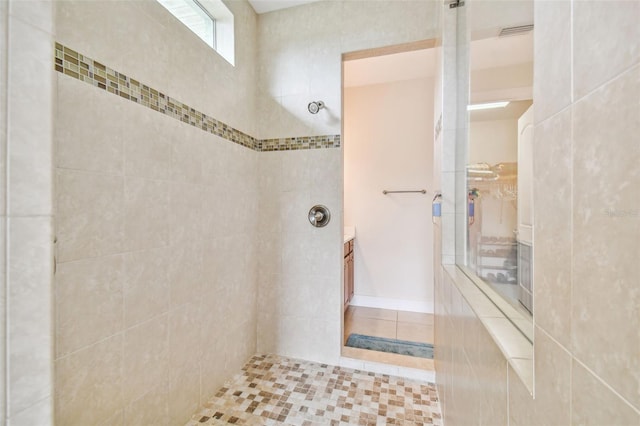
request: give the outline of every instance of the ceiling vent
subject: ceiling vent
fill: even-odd
[[[504,28],[500,31],[499,36],[499,37],[503,37],[522,34],[526,33],[533,30],[534,27],[532,23],[528,25],[516,26],[512,27]]]

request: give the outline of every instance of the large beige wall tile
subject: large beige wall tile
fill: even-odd
[[[277,336],[277,321],[279,309],[279,304],[281,301],[278,296],[279,292],[278,282],[282,279],[279,274],[261,273],[258,280],[257,324],[257,351],[260,353],[277,353],[275,349]]]
[[[536,78],[534,82],[535,116],[535,122],[539,123],[569,105],[572,101],[572,85],[571,64],[572,58],[571,47],[572,38],[570,22],[572,10],[570,1],[534,1],[534,20],[536,29],[541,27],[541,31],[534,31],[534,75],[548,75],[554,77],[544,78]]]
[[[212,222],[211,217],[214,216],[215,211],[202,210],[204,206],[203,198],[209,196],[209,191],[199,186],[182,183],[171,183],[169,186],[169,222],[170,242],[172,245],[177,244],[184,244],[198,240],[203,237],[212,237],[216,236],[217,224]]]
[[[181,424],[187,421],[199,406],[200,399],[201,361],[204,348],[209,349],[213,346],[207,344],[208,340],[201,340],[202,333],[200,328],[207,326],[214,327],[216,321],[220,321],[220,317],[213,317],[213,324],[201,320],[203,312],[200,306],[214,312],[215,302],[210,304],[210,299],[203,299],[201,303],[188,303],[172,311],[169,315],[169,424]],[[207,376],[202,376],[202,380],[207,380]]]
[[[269,232],[261,231],[259,245],[258,249],[260,254],[258,261],[258,269],[261,275],[276,274],[280,273],[282,269],[282,247],[285,243],[280,233],[278,232]],[[260,206],[265,205],[261,202]],[[261,208],[263,212],[265,211]]]
[[[449,424],[458,425],[477,425],[481,424],[480,409],[480,384],[475,376],[474,371],[466,359],[462,358],[458,359],[454,358],[451,371],[452,377],[451,385],[453,389],[454,398],[449,399],[450,403],[448,417],[445,421]]]
[[[331,307],[339,306],[339,299],[335,292],[330,291],[332,285],[336,281],[322,277],[307,275],[293,275],[284,276],[278,286],[278,294],[276,303],[279,309],[280,314],[292,316],[306,316],[320,320],[327,318]],[[306,282],[304,286],[300,285],[301,282]],[[394,327],[394,337],[395,335],[395,325]],[[360,334],[368,334],[363,332]]]
[[[172,308],[190,301],[196,300],[199,296],[202,285],[203,258],[202,249],[200,244],[183,244],[174,246],[170,248],[172,254],[170,264],[169,276],[170,282],[170,305]]]
[[[92,424],[99,424],[117,412],[123,405],[123,336],[119,334],[68,356],[57,360],[55,368],[56,380],[56,411],[56,424],[67,425]]]
[[[339,316],[334,313],[331,315],[327,315],[328,320],[317,322],[313,319],[308,322],[308,333],[311,335],[316,335],[317,339],[311,341],[309,348],[313,355],[308,358],[317,362],[327,362],[331,364],[338,365],[340,354],[341,339],[340,334],[341,328]],[[251,354],[251,347],[250,345],[245,353],[245,361]],[[334,304],[338,310],[340,313],[340,304]],[[251,340],[246,343],[251,343]]]
[[[640,134],[640,65],[576,103],[574,109],[573,131],[574,135],[574,218],[573,255],[572,346],[574,355],[635,406],[640,408],[640,353],[640,294],[637,290],[636,268],[640,249],[640,222],[637,216],[637,208],[640,203],[640,170],[638,166],[640,159],[636,135]],[[593,351],[594,347],[611,348],[605,351]]]
[[[98,258],[83,260],[58,264],[56,276],[56,310],[57,314],[56,329],[56,348],[58,357],[65,355],[97,342],[118,332],[123,329],[123,255],[115,255]]]
[[[391,1],[380,1],[378,2],[342,2],[343,8],[343,22],[346,24],[341,26],[341,39],[343,48],[346,52],[381,46],[392,45],[404,42],[431,38],[435,36],[435,22],[431,18],[435,13],[436,3],[409,1],[399,3]],[[393,23],[403,22],[403,26],[399,27]]]
[[[203,349],[201,342],[201,327],[215,327],[215,324],[209,324],[205,321],[200,321],[204,314],[200,309],[206,309],[217,314],[220,313],[212,306],[205,306],[201,308],[200,303],[197,301],[193,303],[187,303],[173,310],[169,314],[169,364],[171,369],[190,365],[197,366]],[[220,320],[219,314],[216,319]],[[208,303],[211,300],[205,299]]]
[[[39,30],[17,19],[12,19],[9,35],[8,46],[10,53],[7,81],[7,101],[11,108],[7,110],[8,136],[8,144],[7,159],[10,165],[7,178],[10,190],[7,194],[9,213],[15,215],[47,215],[52,213],[53,199],[53,181],[52,177],[53,147],[52,143],[54,100],[54,72],[50,61],[53,56],[53,45],[50,34]]]
[[[640,61],[640,46],[637,42],[640,38],[640,4],[636,1],[589,1],[579,0],[573,2],[574,90],[574,99],[578,100],[594,89],[636,64]]]
[[[572,424],[579,425],[601,425],[606,424],[623,426],[640,425],[640,411],[635,409],[613,392],[584,367],[574,360],[572,364],[572,393],[571,414]]]
[[[305,233],[291,236],[287,239],[283,249],[282,260],[283,270],[288,272],[293,276],[297,276],[305,274],[327,276],[331,276],[339,281],[339,274],[343,259],[342,252],[338,250],[340,242],[339,236],[329,234],[326,230],[323,234],[312,232],[313,230],[308,222],[306,215],[308,211],[312,206],[307,204],[303,206],[302,204],[296,209],[296,213],[302,216],[307,222],[307,229]]]
[[[59,263],[79,259],[117,253],[123,250],[124,228],[124,185],[123,178],[115,176],[99,175],[67,170],[57,170],[57,227],[56,231],[58,240],[57,254]]]
[[[9,13],[12,17],[20,20],[43,31],[51,34],[55,34],[55,28],[53,16],[54,16],[54,1],[50,0],[14,0],[16,1],[7,2],[9,7]]]
[[[508,370],[509,407],[509,424],[513,426],[533,426],[538,423],[535,419],[535,409],[533,396],[526,387],[513,368],[509,365]]]
[[[124,409],[116,411],[113,415],[112,415],[100,423],[98,424],[101,426],[123,426],[124,424]]]
[[[169,186],[166,182],[146,179],[126,178],[124,188],[124,228],[125,236],[123,248],[128,251],[164,247],[169,244]]]
[[[168,179],[171,172],[171,161],[172,155],[171,138],[173,134],[173,130],[176,126],[175,119],[163,116],[154,110],[127,102],[122,111],[128,118],[119,126],[123,141],[123,151],[124,171],[125,175],[153,179]]]
[[[204,241],[202,251],[202,274],[204,278],[201,284],[202,285],[204,294],[215,293],[220,291],[226,288],[229,277],[233,269],[226,260],[233,255],[231,251],[231,237],[225,237]]]
[[[535,144],[533,163],[536,185],[534,185],[534,215],[535,219],[534,236],[535,241],[534,284],[535,315],[536,325],[542,328],[566,347],[570,347],[571,313],[567,307],[571,305],[572,219],[572,158],[573,158],[571,133],[572,119],[571,110],[568,109],[536,125],[534,132]]]
[[[226,369],[228,378],[228,371],[240,371],[246,363],[256,352],[256,342],[257,338],[255,328],[255,319],[249,317],[246,322],[236,323],[226,330],[226,339],[230,342],[234,342],[230,349],[227,359]],[[319,335],[322,335],[322,331],[320,331]],[[321,324],[319,329],[322,330]]]
[[[56,74],[58,97],[56,113],[55,141],[56,145],[56,168],[81,170],[114,174],[122,174],[124,157],[123,146],[123,132],[122,126],[113,124],[120,121],[125,106],[128,101],[104,91],[88,88],[86,83],[62,74]]]
[[[535,331],[534,359],[536,408],[537,420],[540,424],[553,424],[564,425],[569,424],[570,414],[570,389],[571,384],[570,371],[571,357],[569,353],[550,338],[537,327]]]
[[[12,416],[10,419],[12,426],[30,426],[38,424],[53,424],[53,402],[51,396],[44,399],[37,401],[28,408]]]
[[[169,405],[168,424],[185,424],[197,410],[200,405],[200,398],[201,380],[212,382],[215,389],[219,388],[227,377],[212,378],[207,375],[201,374],[200,363],[172,369],[169,393]],[[214,389],[202,402],[205,402],[213,395]],[[218,375],[223,377],[223,374]]]
[[[507,361],[498,347],[492,340],[486,331],[481,331],[483,337],[479,340],[477,349],[480,353],[480,358],[481,362],[478,364],[472,364],[476,377],[479,383],[479,388],[475,390],[477,392],[480,403],[479,411],[482,424],[508,424],[508,400],[507,375]],[[469,348],[465,347],[465,351]]]
[[[51,331],[53,313],[50,286],[53,268],[52,237],[52,225],[50,216],[43,217],[10,218],[8,222],[7,309],[7,355],[10,368],[7,370],[9,391],[8,406],[9,415],[14,415],[38,401],[51,395],[53,379],[51,372],[51,366],[53,359],[53,338]]]
[[[129,327],[145,321],[160,314],[168,311],[170,291],[169,268],[172,254],[169,248],[160,248],[124,253],[123,258],[123,284],[124,326]]]
[[[200,183],[202,180],[202,135],[198,134],[194,134],[194,132],[202,132],[184,123],[178,123],[179,127],[174,134],[172,142],[171,179],[178,182]],[[178,130],[183,134],[178,137]]]
[[[219,336],[215,341],[217,350],[211,351],[203,351],[200,367],[200,399],[199,404],[202,405],[208,401],[215,394],[228,378],[228,372],[231,371],[228,367],[229,352],[233,343],[228,341],[224,333],[220,331]],[[179,384],[174,383],[173,386],[179,389]]]
[[[166,391],[168,387],[168,315],[164,314],[140,325],[124,331],[123,377],[123,394],[125,403],[131,403],[144,395],[153,389]]]
[[[124,412],[124,425],[129,426],[151,425],[168,426],[172,424],[168,416],[169,410],[168,390],[166,386],[164,387],[153,387],[144,395],[138,399],[130,403],[126,408]]]

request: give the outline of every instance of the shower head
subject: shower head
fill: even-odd
[[[315,102],[310,102],[308,105],[308,109],[311,114],[317,114],[320,110],[324,108],[325,106],[324,102],[320,101],[313,101]]]

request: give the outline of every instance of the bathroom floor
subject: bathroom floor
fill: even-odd
[[[344,331],[344,344],[351,333],[425,343],[433,343],[433,333],[434,321],[433,314],[420,313],[354,306],[349,306],[345,312]],[[421,358],[348,347],[344,346],[341,354],[346,357],[407,367],[434,371],[433,360]]]
[[[274,355],[256,355],[244,366],[243,371],[228,382],[185,426],[224,424],[265,425],[373,425],[379,424],[395,425],[442,425],[440,409],[434,384],[328,365],[290,359]]]

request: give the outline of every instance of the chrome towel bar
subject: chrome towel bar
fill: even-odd
[[[397,191],[383,190],[382,192],[384,195],[392,193],[419,193],[426,194],[427,191],[424,189],[420,190],[401,190]]]

